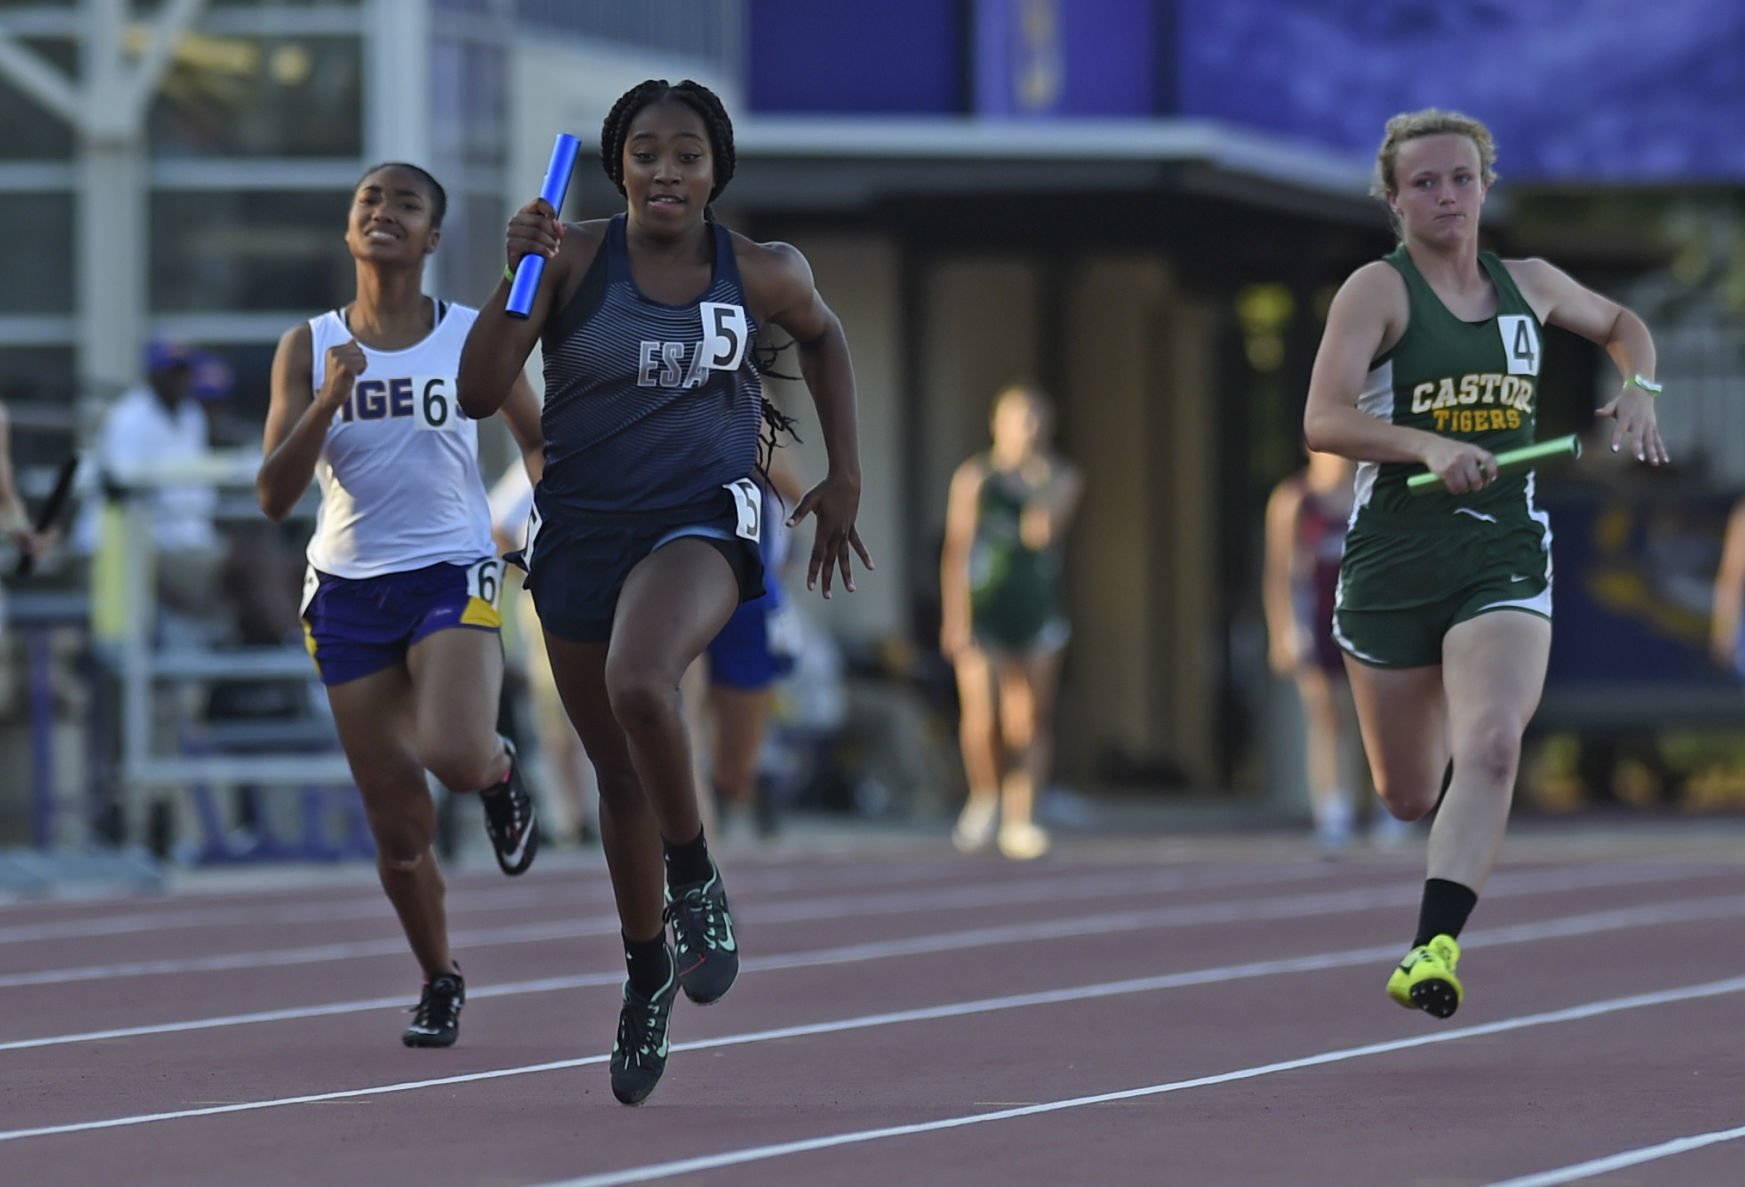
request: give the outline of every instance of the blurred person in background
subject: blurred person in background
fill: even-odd
[[[586,844],[597,840],[597,791],[593,766],[564,708],[552,670],[534,598],[515,578],[514,610],[517,639],[514,659],[526,680],[542,774],[540,786],[546,793],[542,832],[569,844]],[[506,556],[525,545],[535,490],[524,464],[512,463],[489,492],[494,533],[499,551]]]
[[[796,506],[806,490],[801,473],[785,448],[772,451],[766,473],[757,475],[764,527],[759,543],[763,569],[763,596],[742,603],[688,671],[681,685],[681,696],[692,725],[700,802],[714,801],[714,815],[725,829],[749,813],[760,837],[772,837],[779,827],[778,811],[760,777],[760,760],[772,713],[775,683],[792,670],[798,644],[796,614],[782,585],[780,570],[786,559],[788,531],[782,523],[784,506]]]
[[[787,423],[763,398],[755,341],[774,324],[796,340],[800,367],[817,411],[829,460],[829,472],[796,505],[789,524],[817,516],[806,584],[830,596],[836,572],[852,593],[851,552],[871,566],[856,527],[861,481],[854,375],[842,323],[822,300],[805,257],[789,245],[755,243],[715,222],[710,206],[734,176],[733,126],[717,95],[699,84],[650,79],[623,94],[602,122],[601,165],[627,203],[621,215],[566,225],[542,199],[526,204],[509,221],[505,282],[482,311],[463,356],[462,397],[470,413],[490,412],[537,342],[544,341],[546,461],[524,559],[562,697],[598,775],[602,835],[619,915],[627,974],[608,1074],[615,1097],[625,1105],[643,1102],[664,1075],[673,1006],[680,991],[699,1005],[719,1000],[735,982],[741,961],[723,880],[703,832],[688,726],[677,689],[684,674],[742,602],[761,596],[759,434]],[[534,252],[548,261],[528,317],[518,320],[505,312],[512,269]]]
[[[1375,192],[1386,202],[1401,241],[1396,251],[1353,272],[1334,299],[1312,373],[1304,423],[1308,448],[1358,460],[1357,509],[1346,539],[1335,618],[1376,790],[1396,817],[1413,821],[1436,809],[1417,933],[1386,985],[1393,1001],[1443,1019],[1452,1015],[1463,997],[1457,940],[1498,855],[1510,810],[1524,731],[1542,693],[1551,641],[1551,538],[1548,517],[1535,507],[1532,472],[1499,473],[1495,453],[1533,442],[1546,326],[1559,326],[1604,347],[1621,374],[1620,392],[1595,415],[1611,422],[1610,446],[1654,466],[1669,460],[1657,429],[1654,343],[1642,319],[1541,259],[1503,260],[1478,248],[1480,213],[1494,174],[1495,146],[1485,125],[1456,113],[1426,110],[1393,117],[1378,151]],[[1427,468],[1442,485],[1419,496],[1408,491],[1407,477]]]
[[[1263,595],[1269,642],[1269,663],[1275,675],[1294,681],[1304,717],[1307,778],[1316,838],[1325,853],[1337,853],[1349,843],[1354,814],[1350,791],[1340,776],[1347,736],[1343,701],[1347,696],[1343,657],[1332,636],[1332,618],[1347,521],[1353,508],[1353,463],[1336,455],[1310,452],[1308,465],[1276,485],[1266,508]]]
[[[1745,498],[1740,498],[1731,510],[1723,537],[1722,554],[1714,582],[1710,633],[1711,653],[1717,663],[1740,679],[1745,681],[1745,633],[1740,629],[1745,618]]]
[[[52,543],[54,532],[40,533],[35,531],[26,506],[17,489],[11,450],[11,421],[4,405],[0,405],[0,530],[5,532],[20,556],[41,556]],[[0,631],[5,630],[4,604],[0,601]]]
[[[228,374],[222,363],[186,344],[158,340],[147,347],[146,381],[123,392],[105,411],[91,460],[104,487],[126,488],[147,472],[203,462],[211,456],[208,418],[202,399],[220,399],[229,392]],[[153,486],[138,496],[148,501],[147,515],[156,552],[156,589],[161,605],[200,626],[207,626],[216,604],[224,546],[214,522],[220,496],[212,482],[193,479]],[[75,532],[79,551],[91,554],[108,545],[102,530],[103,506],[89,502]]]
[[[1310,453],[1307,466],[1278,483],[1267,503],[1263,598],[1269,638],[1269,664],[1276,675],[1294,682],[1304,718],[1305,765],[1316,841],[1326,855],[1336,855],[1348,846],[1353,832],[1360,756],[1343,656],[1332,631],[1340,562],[1354,499],[1354,463],[1337,455]],[[1403,840],[1411,826],[1378,806],[1371,814],[1370,838],[1377,846],[1390,847]]]
[[[941,651],[955,668],[960,700],[960,747],[970,790],[952,833],[955,846],[968,853],[996,843],[1001,853],[1015,860],[1034,859],[1047,851],[1049,836],[1035,821],[1037,799],[1047,786],[1054,750],[1052,719],[1062,656],[1070,633],[1062,586],[1064,544],[1083,491],[1079,470],[1051,449],[1054,409],[1049,399],[1034,387],[1014,384],[997,395],[991,416],[992,448],[961,463],[951,482],[941,566]]]
[[[497,863],[507,875],[524,873],[538,851],[538,820],[509,743],[496,732],[503,667],[499,608],[503,564],[494,551],[486,492],[478,468],[478,427],[458,406],[455,379],[463,343],[477,311],[423,294],[424,263],[439,245],[447,198],[437,179],[418,166],[389,162],[365,172],[352,196],[344,240],[356,264],[353,301],[286,331],[275,356],[258,486],[259,503],[270,518],[282,521],[315,479],[322,492],[300,607],[308,642],[376,843],[378,876],[426,979],[404,1045],[443,1048],[455,1043],[466,987],[449,948],[442,877],[435,852],[437,813],[426,779],[427,770],[453,792],[479,794]],[[532,471],[541,465],[538,402],[524,376],[506,375],[498,401]]]

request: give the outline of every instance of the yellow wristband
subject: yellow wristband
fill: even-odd
[[[1655,397],[1659,397],[1663,390],[1663,384],[1646,379],[1638,373],[1632,375],[1625,383],[1625,387],[1634,386],[1639,387]]]
[[[506,264],[504,271],[504,280],[513,283],[515,276],[514,269]]]

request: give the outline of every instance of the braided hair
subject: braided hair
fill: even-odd
[[[603,169],[621,195],[627,196],[624,178],[623,152],[630,126],[637,115],[648,107],[669,100],[680,101],[696,112],[703,121],[710,143],[713,177],[709,199],[711,203],[723,192],[733,176],[736,162],[732,123],[719,97],[710,89],[689,79],[673,84],[664,79],[647,79],[619,97],[603,122],[601,134],[601,161]],[[768,477],[768,461],[774,449],[780,447],[779,434],[785,434],[799,442],[794,420],[781,412],[767,396],[762,399],[763,430],[757,467],[772,490]],[[774,370],[775,361],[785,347],[761,347],[747,359],[760,374],[787,379],[799,379]],[[712,211],[706,206],[705,218],[712,218]]]
[[[709,197],[711,202],[722,193],[733,176],[736,159],[731,121],[719,97],[707,87],[688,79],[673,85],[663,79],[648,79],[627,91],[616,102],[603,122],[601,136],[601,166],[621,195],[625,195],[623,151],[631,122],[645,108],[670,99],[685,103],[700,116],[708,133],[713,167],[713,184]]]

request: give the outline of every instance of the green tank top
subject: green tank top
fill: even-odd
[[[1390,422],[1470,442],[1495,453],[1534,442],[1543,338],[1541,324],[1497,255],[1481,251],[1479,261],[1497,292],[1497,312],[1483,321],[1467,322],[1454,317],[1427,283],[1403,245],[1383,258],[1402,274],[1409,296],[1409,321],[1402,339],[1375,362],[1359,400],[1359,409]],[[1439,486],[1432,492],[1413,494],[1406,487],[1407,477],[1424,471],[1418,463],[1361,463],[1355,483],[1361,518],[1394,520],[1402,516],[1419,523],[1465,514],[1531,513],[1531,472],[1508,473],[1482,491],[1455,497]]]
[[[976,528],[970,559],[972,623],[976,636],[1011,647],[1026,647],[1060,612],[1059,582],[1062,569],[1061,550],[1054,546],[1032,551],[1021,538],[1021,521],[1024,510],[1041,492],[1026,485],[1017,474],[995,470],[990,462],[979,492]]]

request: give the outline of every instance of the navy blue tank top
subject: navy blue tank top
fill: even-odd
[[[547,322],[542,338],[546,389],[542,417],[547,459],[539,496],[546,515],[555,510],[613,513],[650,511],[698,504],[727,483],[750,475],[756,466],[763,411],[761,381],[753,358],[757,329],[745,300],[729,231],[711,219],[714,255],[712,283],[700,298],[682,305],[668,305],[643,296],[632,278],[625,236],[625,215],[611,218],[600,249],[574,298]]]

